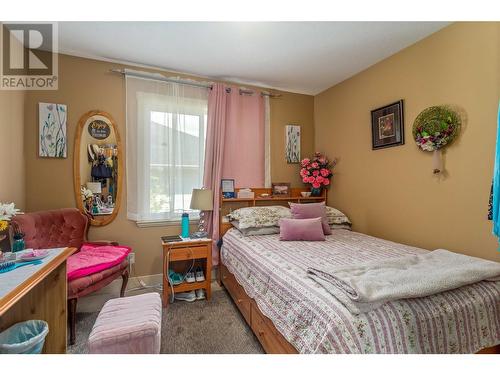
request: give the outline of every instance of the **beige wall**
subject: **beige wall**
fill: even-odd
[[[486,218],[494,158],[496,131],[496,119],[500,89],[500,23],[456,23],[316,96],[315,101],[315,147],[340,159],[329,195],[329,203],[346,212],[352,219],[355,230],[380,237],[429,249],[442,248],[500,261],[496,240],[491,233],[492,224]],[[426,107],[440,104],[451,104],[463,107],[468,117],[460,138],[445,151],[444,160],[447,173],[441,177],[432,176],[431,154],[420,151],[413,142],[411,130],[414,119]],[[371,150],[370,110],[400,99],[405,100],[405,145],[376,151]]]
[[[23,145],[24,139],[24,112],[25,92],[21,91],[10,91],[0,90],[0,168],[1,172],[0,179],[0,202],[14,202],[18,208],[25,209],[25,164],[24,160],[25,156]]]
[[[59,91],[30,91],[27,95],[25,110],[26,114],[25,130],[26,170],[26,205],[28,211],[51,209],[63,207],[76,207],[73,191],[73,159],[75,129],[81,115],[90,110],[99,109],[110,113],[116,121],[121,137],[125,142],[125,83],[122,76],[108,72],[112,68],[120,68],[120,64],[115,64],[63,55],[59,57]],[[132,247],[136,253],[136,265],[135,270],[137,275],[157,274],[161,272],[161,255],[160,236],[179,233],[179,227],[139,228],[126,218],[126,187],[124,186],[122,198],[122,206],[116,220],[110,225],[100,228],[93,227],[90,232],[91,239],[112,239]],[[37,102],[50,102],[68,104],[68,159],[42,159],[37,157]],[[271,115],[272,143],[284,147],[284,126],[288,123],[303,124],[303,133],[302,146],[305,151],[312,151],[313,135],[313,96],[283,93],[281,99],[271,99]],[[272,167],[273,180],[298,182],[295,175],[299,172],[297,165],[289,166],[284,163],[284,151],[272,151]]]
[[[293,187],[300,187],[304,186],[300,178],[298,164],[287,164],[285,158],[285,125],[301,125],[301,157],[312,156],[314,149],[314,125],[313,121],[314,103],[314,99],[312,96],[286,93],[282,93],[283,97],[271,100],[271,120],[272,124],[271,129],[271,173],[273,182],[291,182]]]

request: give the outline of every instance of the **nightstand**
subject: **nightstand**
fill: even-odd
[[[193,239],[174,242],[162,242],[163,252],[163,307],[168,306],[170,300],[171,288],[168,278],[168,271],[171,265],[173,268],[175,265],[169,263],[176,262],[182,262],[186,263],[195,260],[195,265],[194,272],[196,267],[203,263],[204,268],[205,281],[188,283],[186,281],[181,284],[173,286],[174,293],[185,292],[200,289],[205,289],[206,295],[206,299],[210,301],[211,295],[211,270],[212,264],[211,260],[212,254],[212,246],[213,240],[204,238],[206,239]],[[188,264],[184,269],[190,266]]]

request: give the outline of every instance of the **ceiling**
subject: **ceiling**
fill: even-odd
[[[150,66],[220,80],[224,80],[294,92],[314,95],[346,79],[404,48],[448,25],[448,22],[59,22],[59,51],[66,54]]]

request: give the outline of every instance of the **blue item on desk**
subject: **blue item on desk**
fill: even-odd
[[[181,224],[182,232],[181,237],[186,238],[190,237],[189,236],[189,214],[187,213],[183,213],[182,216],[181,220]]]
[[[34,265],[38,265],[42,263],[42,261],[40,260],[36,260],[34,261],[25,262],[23,263],[7,262],[0,264],[0,274],[8,272],[20,267],[27,265],[33,264]]]

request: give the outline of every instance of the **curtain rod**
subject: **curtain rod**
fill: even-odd
[[[196,87],[200,87],[210,89],[214,86],[212,82],[204,82],[185,79],[173,77],[167,77],[159,73],[152,73],[141,71],[132,70],[126,69],[110,69],[111,72],[141,78],[160,81],[181,84]],[[261,91],[261,96],[268,96],[271,98],[277,98],[283,96],[280,94],[273,94],[265,91]],[[251,94],[255,91],[252,90],[240,87],[240,94]]]

